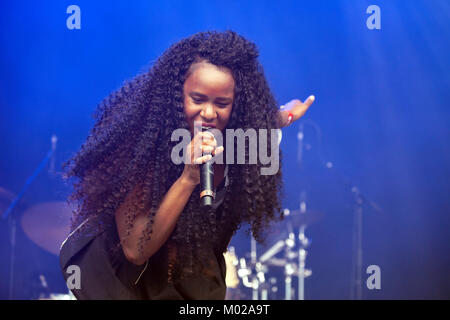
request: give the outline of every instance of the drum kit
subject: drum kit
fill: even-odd
[[[261,255],[257,256],[257,245],[255,239],[251,238],[251,252],[238,259],[234,246],[230,246],[225,255],[227,270],[226,276],[227,294],[226,299],[233,300],[248,299],[255,300],[270,300],[274,299],[295,300],[293,299],[304,300],[304,279],[312,275],[312,271],[306,268],[307,249],[312,241],[305,236],[305,228],[323,219],[323,214],[318,211],[306,211],[303,202],[301,209],[293,211],[285,208],[283,221],[279,223],[267,233],[266,239],[270,244],[268,249],[266,248]],[[277,276],[281,272],[284,279],[281,284]],[[297,291],[293,287],[293,279],[297,279]],[[284,293],[280,293],[279,287],[284,287]],[[251,298],[249,292],[251,290]]]

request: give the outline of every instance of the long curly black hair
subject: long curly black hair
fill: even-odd
[[[230,68],[235,81],[235,97],[231,116],[227,129],[270,129],[277,129],[278,106],[266,80],[263,69],[258,60],[258,50],[254,44],[232,31],[198,33],[172,45],[154,64],[149,71],[139,75],[127,82],[118,90],[111,94],[100,103],[95,114],[96,122],[81,150],[63,165],[68,178],[75,178],[73,192],[68,199],[77,206],[72,218],[72,231],[86,218],[95,215],[113,215],[130,191],[137,185],[142,186],[138,199],[128,211],[127,220],[130,229],[137,214],[145,214],[149,216],[148,224],[139,244],[141,249],[151,238],[153,218],[164,196],[183,171],[183,165],[176,165],[171,160],[171,151],[176,142],[171,141],[172,132],[179,128],[189,129],[183,110],[183,87],[189,67],[196,61],[205,60],[215,65]],[[258,159],[258,164],[228,164],[229,183],[223,203],[216,212],[204,213],[199,206],[199,186],[195,189],[179,218],[172,234],[167,242],[175,246],[177,254],[176,262],[170,266],[172,276],[180,278],[186,275],[203,271],[212,245],[220,253],[225,252],[230,239],[243,223],[248,223],[257,242],[263,242],[263,233],[273,220],[282,218],[281,203],[282,193],[281,151],[280,156],[280,168],[275,175],[261,175],[260,170],[263,166]],[[246,145],[246,160],[250,148]]]

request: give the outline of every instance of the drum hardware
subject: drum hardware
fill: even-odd
[[[248,277],[252,275],[252,271],[251,269],[247,267],[245,258],[240,258],[239,261],[240,265],[239,263],[240,268],[238,270],[238,276],[243,280],[243,284],[244,286],[249,288],[253,288],[253,281],[251,281]]]
[[[252,236],[251,241],[251,245],[252,251],[246,256],[250,258],[250,264],[245,257],[240,258],[237,273],[242,282],[243,287],[252,288],[252,300],[266,300],[278,293],[277,278],[271,277],[267,280],[270,267],[283,268],[285,289],[284,296],[285,300],[292,300],[297,290],[298,299],[304,299],[304,279],[312,275],[312,271],[305,268],[307,252],[306,249],[311,244],[311,240],[306,237],[305,232],[306,226],[320,220],[323,216],[320,212],[314,211],[304,211],[307,207],[303,204],[300,210],[291,211],[287,209],[284,210],[285,219],[281,224],[277,230],[287,230],[277,234],[280,238],[258,258],[256,250],[256,242]],[[291,288],[294,276],[298,278],[299,285],[298,290]],[[283,257],[275,257],[281,253]],[[298,232],[293,231],[298,228]]]
[[[257,262],[256,266],[255,264],[256,276],[258,281],[258,285],[260,292],[260,300],[268,300],[269,290],[270,290],[269,285],[266,281],[265,273],[267,273],[267,267],[259,262]]]
[[[293,276],[298,278],[298,300],[304,300],[304,279],[312,274],[311,270],[305,268],[307,252],[306,248],[310,245],[311,241],[306,237],[305,232],[307,223],[311,224],[320,220],[322,216],[319,212],[310,211],[306,211],[306,205],[303,200],[300,206],[301,210],[296,210],[291,212],[287,209],[283,210],[286,218],[286,222],[283,228],[292,231],[284,235],[287,239],[279,240],[260,257],[259,261],[271,266],[284,267],[285,285],[285,299],[290,301],[293,297],[292,280]],[[277,258],[274,256],[284,250],[284,258]],[[295,234],[293,231],[298,226],[298,239],[297,244]],[[301,198],[304,200],[305,196],[303,192]],[[298,246],[298,250],[294,249]]]
[[[277,279],[276,277],[272,277],[269,279],[270,295],[272,297],[276,297],[278,292]]]
[[[252,300],[259,300],[259,291],[263,289],[262,296],[267,297],[268,287],[267,289],[265,278],[265,272],[267,272],[267,268],[265,266],[258,262],[254,264],[250,263],[248,266],[245,258],[239,258],[239,267],[237,272],[238,276],[242,279],[242,285],[247,288],[252,288]]]
[[[272,259],[267,260],[266,265],[271,266],[280,267],[284,267],[287,262],[286,259],[274,258],[270,258]]]
[[[10,267],[9,276],[9,300],[13,299],[14,293],[14,285],[13,287],[14,279],[15,253],[16,249],[16,241],[17,223],[15,215],[16,208],[25,193],[36,178],[48,163],[52,164],[52,159],[55,153],[57,139],[54,134],[51,138],[51,147],[47,154],[44,158],[40,163],[33,173],[27,180],[19,193],[10,203],[6,210],[3,212],[2,217],[3,220],[8,220],[9,227],[10,233],[10,242],[11,248],[9,260]],[[54,174],[53,167],[50,166],[49,173]]]
[[[258,281],[258,286],[261,292],[260,295],[260,299],[263,300],[268,300],[269,286],[269,285],[266,281],[265,275],[268,271],[268,268],[260,262],[257,262],[255,266],[256,273],[256,277]],[[258,298],[257,295],[256,298]]]

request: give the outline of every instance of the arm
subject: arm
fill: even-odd
[[[129,230],[130,233],[122,244],[122,248],[126,258],[131,262],[137,265],[142,265],[155,253],[159,250],[169,237],[173,230],[180,214],[183,210],[191,195],[196,185],[192,183],[182,175],[171,187],[164,197],[155,215],[152,227],[152,233],[151,240],[146,243],[143,250],[143,254],[138,253],[138,243],[147,225],[149,217],[143,213],[138,215],[133,222],[133,227]],[[128,196],[116,212],[116,223],[120,238],[124,239],[127,232],[126,215],[127,209],[136,199],[136,188]]]
[[[186,159],[190,158],[190,160],[185,162],[184,170],[181,176],[177,179],[164,196],[155,215],[152,227],[152,232],[151,239],[145,243],[142,254],[138,250],[139,241],[148,224],[149,218],[144,212],[137,215],[130,230],[128,230],[127,221],[127,210],[133,202],[137,200],[137,196],[140,187],[135,187],[118,209],[115,214],[116,222],[118,233],[122,243],[122,249],[127,260],[137,265],[142,265],[154,254],[159,250],[168,239],[175,227],[177,221],[196,186],[200,181],[199,165],[211,159],[212,155],[217,155],[223,151],[223,147],[216,148],[217,142],[211,138],[210,134],[199,132],[190,143],[187,148],[187,152]],[[199,157],[194,160],[194,154],[208,154]],[[194,153],[194,146],[198,150]]]

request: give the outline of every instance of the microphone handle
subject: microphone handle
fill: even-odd
[[[208,206],[212,206],[214,198],[211,194],[214,192],[214,188],[213,184],[214,178],[214,173],[213,162],[209,161],[200,165],[200,177],[201,191],[200,195],[201,201],[201,206],[203,207]]]

